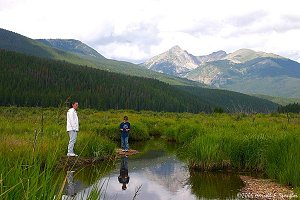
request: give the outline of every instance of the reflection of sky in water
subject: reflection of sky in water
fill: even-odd
[[[187,166],[183,163],[177,160],[175,156],[167,156],[164,154],[157,157],[147,158],[137,158],[135,159],[131,157],[128,158],[128,174],[130,179],[126,190],[122,190],[122,185],[118,180],[121,162],[117,163],[116,168],[110,175],[103,178],[92,185],[84,187],[82,183],[78,180],[74,180],[74,184],[76,196],[71,198],[62,198],[65,199],[87,199],[93,189],[102,187],[101,199],[118,199],[125,200],[133,198],[138,187],[141,186],[141,188],[136,199],[149,200],[186,199],[206,199],[206,197],[214,199],[220,195],[222,190],[226,191],[231,189],[238,190],[240,185],[234,185],[236,178],[235,176],[229,176],[225,174],[221,175],[211,175],[207,174],[198,176],[198,174],[191,179]],[[231,199],[225,191],[223,198],[227,199]],[[213,189],[213,196],[209,193]],[[234,198],[236,193],[233,192],[233,196],[229,195]],[[233,186],[227,187],[223,185],[233,185]],[[197,198],[194,192],[196,192],[199,197]]]
[[[125,200],[133,198],[138,187],[142,186],[138,194],[137,199],[149,200],[178,199],[196,199],[196,197],[192,194],[188,185],[187,184],[189,174],[185,165],[179,161],[174,157],[168,157],[167,156],[153,159],[143,160],[138,159],[134,160],[128,159],[129,174],[130,178],[129,184],[127,184],[127,190],[122,190],[122,184],[120,184],[118,180],[120,163],[116,166],[119,167],[108,177],[103,178],[93,185],[79,191],[74,199],[86,199],[93,188],[103,186],[106,190],[105,194],[102,194],[102,199],[120,199]]]

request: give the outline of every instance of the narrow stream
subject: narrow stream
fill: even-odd
[[[151,141],[134,144],[130,147],[138,150],[142,153],[136,155],[119,158],[115,164],[110,163],[106,163],[96,166],[85,168],[80,170],[67,172],[67,183],[64,192],[63,199],[86,199],[98,193],[94,191],[100,191],[101,199],[118,199],[125,200],[129,199],[154,200],[177,199],[238,199],[238,192],[243,187],[243,183],[237,174],[222,172],[200,172],[190,171],[185,163],[179,160],[175,155],[176,145],[172,144],[167,144],[160,140],[149,140]],[[128,168],[128,178],[126,177]]]

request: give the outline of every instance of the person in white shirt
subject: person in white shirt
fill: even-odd
[[[70,138],[68,146],[68,151],[67,156],[79,156],[74,153],[74,146],[76,141],[77,135],[78,130],[79,132],[79,122],[76,110],[77,110],[78,106],[78,102],[73,102],[70,107],[70,108],[67,113],[67,131],[69,134]]]

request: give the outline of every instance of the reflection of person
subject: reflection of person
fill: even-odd
[[[122,151],[126,151],[127,152],[129,148],[128,140],[130,128],[130,123],[128,121],[128,117],[126,116],[124,116],[124,121],[120,124],[121,138],[121,145]]]
[[[128,175],[128,158],[129,157],[125,156],[121,158],[120,176],[119,174],[118,178],[119,182],[123,184],[122,186],[122,190],[126,190],[127,188],[126,184],[130,183],[129,182],[129,178],[130,178]]]
[[[67,113],[67,131],[69,134],[70,138],[68,147],[68,151],[67,156],[79,156],[74,153],[74,146],[76,141],[77,135],[78,130],[79,132],[79,122],[76,110],[77,110],[78,106],[78,102],[73,102],[70,107],[70,108]]]
[[[74,184],[73,177],[75,171],[67,171],[67,177],[66,175],[67,184],[66,193],[67,193],[66,195],[62,195],[62,199],[64,200],[73,199],[75,196],[76,195],[75,190]]]

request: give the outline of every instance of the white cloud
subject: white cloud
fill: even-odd
[[[85,1],[73,0],[0,0],[0,26],[7,29],[32,38],[71,38],[78,39],[90,45],[106,57],[137,62],[147,59],[168,49],[175,45],[179,45],[186,50],[196,55],[207,54],[221,49],[230,52],[242,48],[251,48],[255,50],[267,51],[287,55],[292,59],[299,60],[298,54],[284,52],[300,52],[300,47],[298,38],[300,27],[300,16],[298,12],[299,4],[297,0],[288,0],[279,2],[268,0],[263,1],[259,0],[246,1],[230,0],[225,1],[217,0],[204,1],[194,0],[177,1],[167,0],[108,0],[89,0]]]

